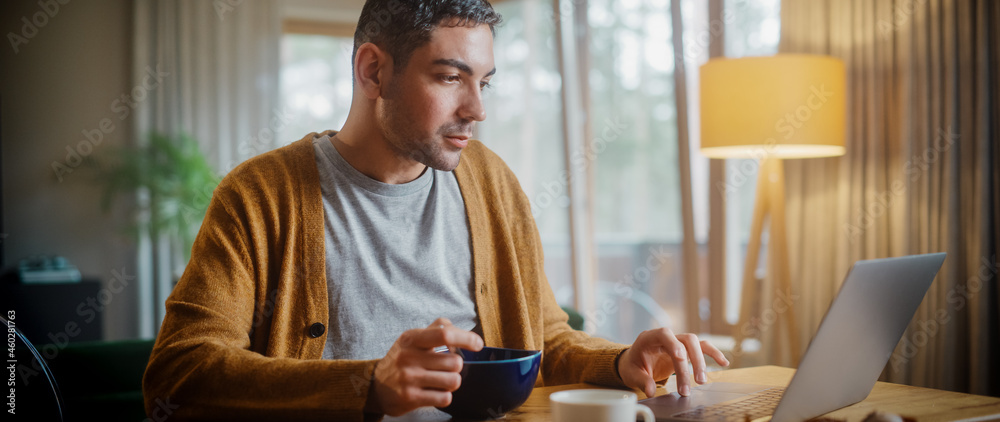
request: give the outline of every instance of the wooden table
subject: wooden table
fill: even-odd
[[[988,420],[1000,420],[1000,398],[981,396],[882,382],[878,382],[866,400],[824,415],[828,418],[847,421],[860,421],[873,411],[893,413],[921,421]],[[746,383],[764,385],[787,386],[796,370],[777,366],[762,366],[757,367],[727,370],[707,373],[710,381]],[[551,421],[548,396],[553,392],[571,389],[603,388],[587,384],[572,384],[559,386],[535,388],[527,402],[517,409],[507,414],[503,421]],[[387,420],[448,420],[448,415],[433,409],[422,412],[417,412],[402,418],[387,418]],[[657,395],[664,394],[668,391],[662,387],[657,390]],[[638,392],[640,399],[644,398],[644,394]]]

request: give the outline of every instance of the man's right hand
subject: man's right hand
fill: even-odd
[[[480,351],[484,345],[482,338],[475,333],[457,328],[444,318],[439,318],[426,328],[408,330],[400,336],[383,359],[379,361],[374,372],[374,381],[370,389],[365,408],[367,412],[398,416],[420,407],[428,406],[445,407],[451,403],[452,393],[460,386],[463,361],[460,356],[450,353],[435,353],[434,348],[441,346],[456,347],[474,351]]]

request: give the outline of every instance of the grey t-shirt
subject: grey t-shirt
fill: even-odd
[[[428,169],[414,181],[393,186],[369,178],[352,167],[338,152],[327,135],[314,140],[315,155],[321,183],[324,211],[326,270],[329,300],[329,328],[323,359],[374,359],[383,357],[401,333],[409,329],[426,327],[439,317],[446,317],[459,328],[481,332],[475,307],[470,236],[464,204],[454,173]]]

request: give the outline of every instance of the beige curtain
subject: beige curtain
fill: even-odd
[[[280,145],[275,135],[286,116],[278,108],[281,25],[281,3],[276,1],[212,2],[197,0],[144,0],[134,3],[133,74],[136,81],[141,81],[151,72],[156,72],[162,84],[136,112],[135,137],[145,141],[151,132],[170,134],[186,133],[196,139],[209,162],[221,176],[246,159]],[[164,303],[185,265],[180,243],[166,235],[155,239],[145,234],[141,237],[137,255],[140,283],[139,306],[141,337],[152,337],[158,329],[165,313]]]
[[[997,288],[997,259],[1000,175],[998,75],[1000,5],[993,0],[950,1],[946,0],[783,0],[780,52],[826,54],[843,59],[848,71],[847,155],[837,158],[786,161],[790,259],[801,337],[811,339],[849,266],[856,260],[943,251],[948,253],[946,262],[884,371],[882,380],[979,394],[1000,395],[1000,295]],[[766,347],[777,351],[781,339],[765,339]]]

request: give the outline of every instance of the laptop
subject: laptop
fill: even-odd
[[[858,261],[852,267],[804,355],[794,376],[787,388],[733,383],[711,383],[693,388],[691,396],[685,397],[672,393],[640,401],[652,409],[658,421],[725,420],[746,420],[771,415],[774,422],[806,420],[864,400],[869,394],[944,261],[945,252],[894,258]]]

